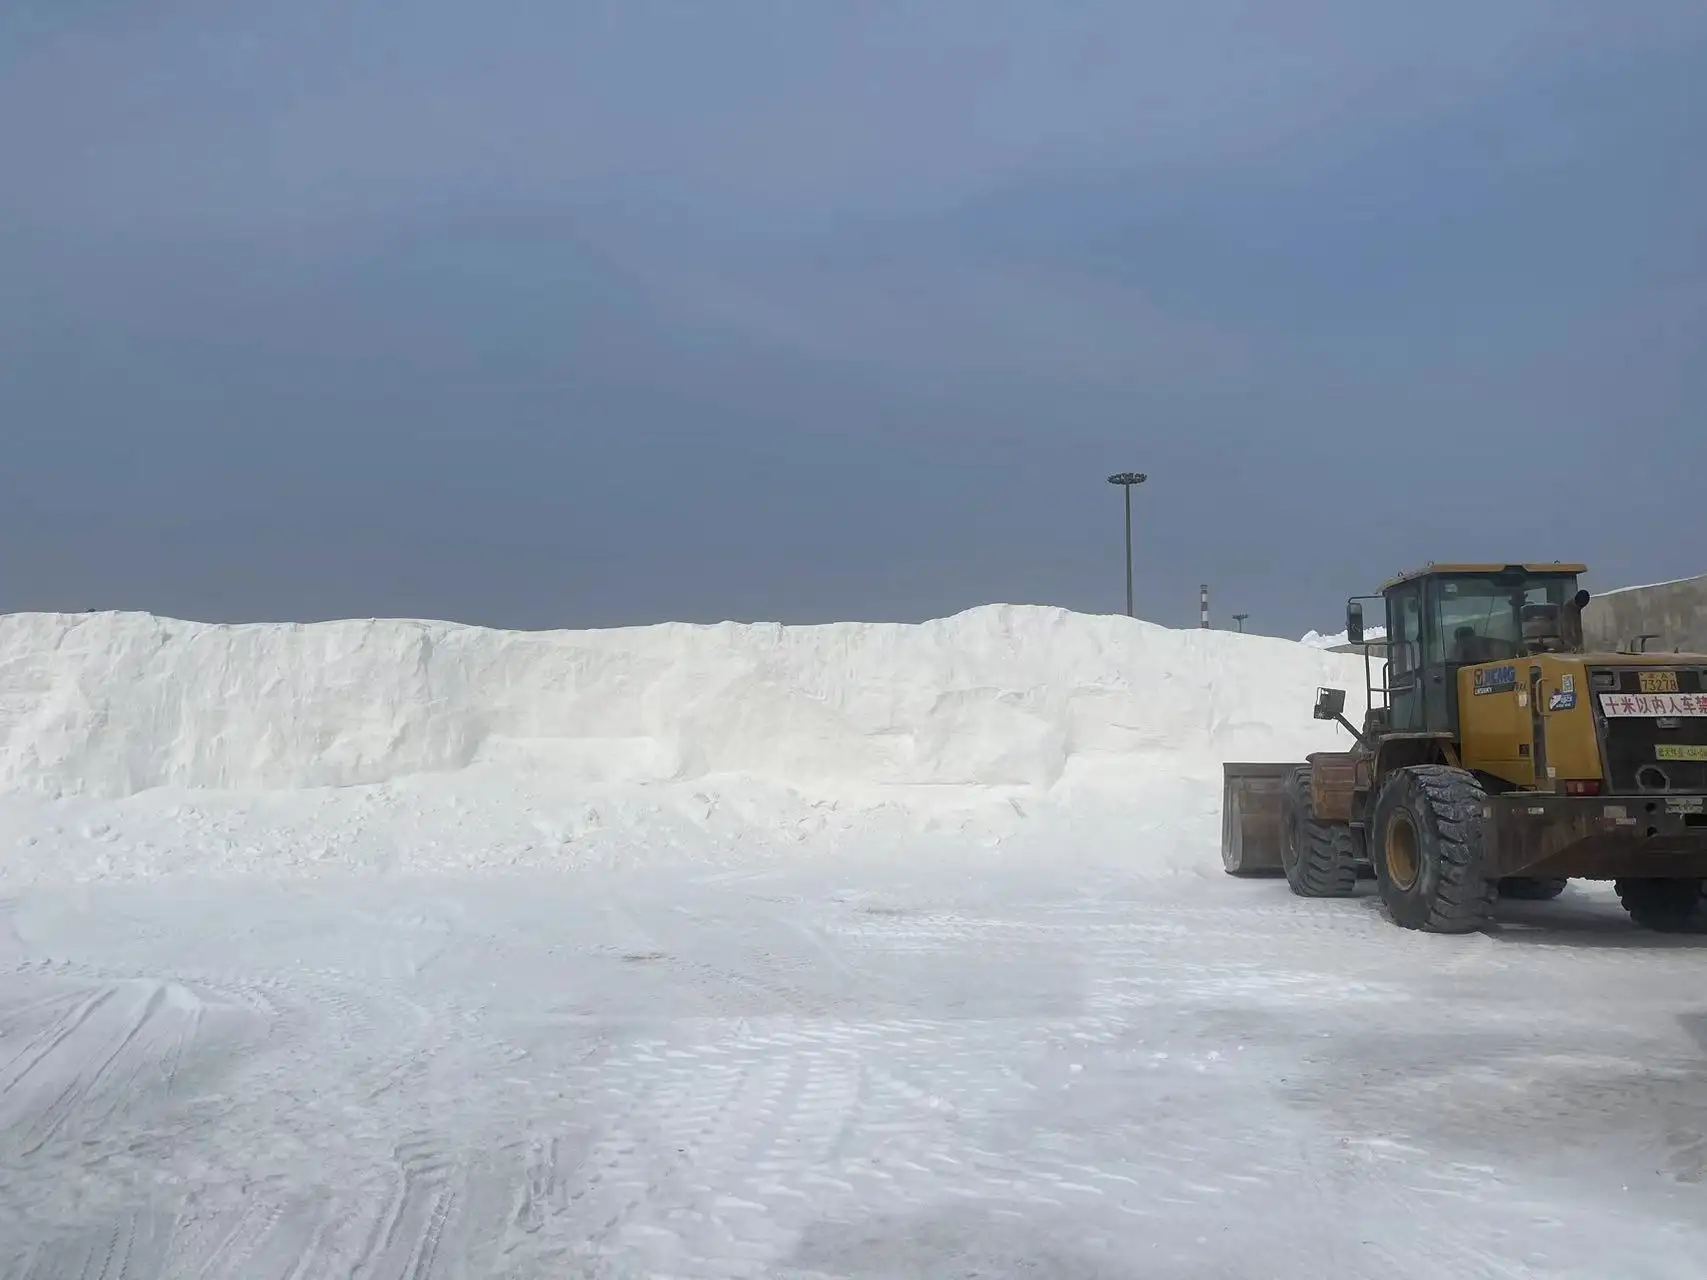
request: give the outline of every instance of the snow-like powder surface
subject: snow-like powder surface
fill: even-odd
[[[1299,641],[1301,645],[1319,649],[1331,649],[1349,644],[1349,632],[1345,630],[1335,633],[1323,634],[1313,630],[1306,633]],[[1384,626],[1372,625],[1365,628],[1364,635],[1366,640],[1381,640],[1385,638],[1386,630]]]
[[[748,775],[828,794],[873,786],[1050,788],[1074,779],[1116,788],[1157,769],[1212,766],[1227,758],[1278,759],[1345,742],[1343,732],[1308,717],[1314,686],[1333,682],[1361,698],[1362,662],[1260,637],[1163,628],[1124,618],[1083,616],[1052,608],[990,606],[924,625],[672,625],[592,632],[514,633],[432,622],[374,621],[303,625],[208,626],[133,614],[16,615],[0,621],[0,789],[115,798],[158,787],[258,791],[372,784],[493,763],[550,771],[560,785],[683,781],[715,775]]]
[[[1359,714],[1364,660],[1287,642],[1031,608],[990,607],[921,626],[668,626],[597,633],[519,634],[416,621],[213,628],[131,614],[0,619],[0,1277],[24,1280],[554,1280],[566,1276],[896,1280],[944,1276],[1696,1279],[1707,1256],[1706,1021],[1696,941],[1637,933],[1603,888],[1573,886],[1559,902],[1508,904],[1484,935],[1445,939],[1396,929],[1373,900],[1303,901],[1279,881],[1226,878],[1217,852],[1221,761],[1295,759],[1348,738],[1308,716],[1315,686],[1340,685]]]
[[[1277,883],[1135,877],[1111,849],[1100,865],[1061,849],[1040,858],[861,856],[770,869],[229,883],[192,880],[31,893],[0,905],[0,1275],[28,1280],[460,1280],[464,1277],[777,1277],[783,1280],[933,1280],[937,1277],[1250,1277],[1264,1280],[1699,1279],[1707,1249],[1701,952],[1633,933],[1613,903],[1574,890],[1561,902],[1512,908],[1489,936],[1442,940],[1393,928],[1368,900],[1303,902]]]

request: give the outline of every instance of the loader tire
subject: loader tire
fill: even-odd
[[[1499,897],[1516,900],[1550,900],[1561,896],[1568,884],[1568,878],[1559,878],[1508,877],[1498,882]]]
[[[1397,769],[1382,788],[1376,803],[1370,845],[1379,891],[1386,911],[1395,923],[1407,928],[1438,933],[1470,933],[1482,928],[1491,918],[1499,883],[1484,873],[1487,827],[1484,790],[1471,773],[1438,764]]]
[[[1677,879],[1620,879],[1615,882],[1615,890],[1624,908],[1638,926],[1659,932],[1678,933],[1707,933],[1707,882],[1697,878]]]
[[[1299,896],[1320,898],[1347,897],[1354,894],[1357,880],[1357,864],[1350,825],[1316,820],[1311,813],[1310,769],[1304,766],[1288,777],[1285,790],[1285,816],[1282,865],[1291,890]]]

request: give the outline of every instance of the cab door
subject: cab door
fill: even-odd
[[[1388,691],[1391,729],[1396,732],[1419,732],[1425,729],[1425,696],[1421,580],[1403,585],[1389,592],[1387,598]]]
[[[1424,617],[1432,624],[1424,627],[1424,653],[1422,669],[1423,719],[1419,727],[1434,732],[1458,732],[1457,670],[1464,664],[1453,649],[1447,629],[1459,583],[1449,578],[1432,578],[1425,581]]]

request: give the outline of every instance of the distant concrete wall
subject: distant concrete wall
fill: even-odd
[[[1707,575],[1668,583],[1617,590],[1592,598],[1583,616],[1586,647],[1592,650],[1610,650],[1643,633],[1654,633],[1660,638],[1647,642],[1651,650],[1707,652]]]

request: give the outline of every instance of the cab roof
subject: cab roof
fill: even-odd
[[[1519,572],[1530,575],[1579,575],[1586,572],[1586,564],[1556,562],[1546,563],[1430,563],[1421,568],[1403,573],[1383,584],[1382,592],[1411,581],[1432,576],[1493,574]]]

